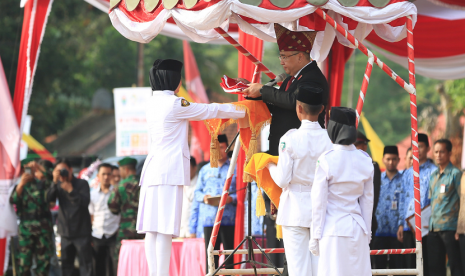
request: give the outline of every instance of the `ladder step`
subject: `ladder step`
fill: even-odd
[[[419,275],[419,270],[415,269],[373,269],[372,271],[372,275]]]
[[[254,269],[222,269],[215,275],[250,275],[254,274]],[[278,275],[275,269],[271,268],[256,268],[257,274],[265,274]],[[281,273],[283,272],[283,268],[278,268],[278,269]]]

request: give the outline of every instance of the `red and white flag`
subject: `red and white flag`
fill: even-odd
[[[225,74],[222,78],[222,82],[220,84],[224,91],[228,93],[235,94],[242,94],[242,91],[248,88],[248,85],[244,83],[241,81],[236,81],[235,79],[231,78],[226,75]]]

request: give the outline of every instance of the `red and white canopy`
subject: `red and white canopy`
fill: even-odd
[[[311,54],[312,58],[318,61],[323,61],[327,56],[335,37],[344,45],[350,46],[349,42],[341,35],[336,34],[335,30],[313,12],[319,7],[326,10],[340,24],[346,28],[361,41],[373,30],[383,39],[390,42],[398,41],[406,37],[405,16],[412,16],[415,23],[417,10],[414,4],[406,0],[259,0],[214,0],[208,1],[196,0],[110,0],[110,18],[115,28],[124,36],[133,41],[147,43],[163,31],[164,27],[171,21],[188,37],[195,42],[204,43],[222,38],[213,28],[220,27],[227,31],[234,22],[244,32],[270,42],[276,42],[273,23],[278,23],[291,30],[298,31],[306,31],[310,30],[319,31]],[[309,3],[321,3],[324,5],[318,6]],[[106,1],[104,0],[85,0],[89,1]]]
[[[414,32],[415,62],[415,67],[416,73],[431,78],[444,80],[465,78],[465,1],[461,0],[455,1],[462,6],[463,10],[456,10],[448,8],[442,5],[437,5],[430,2],[455,2],[452,0],[443,1],[433,0],[420,0],[415,2],[418,9],[418,20]],[[406,41],[404,40],[394,43],[387,43],[375,33],[371,33],[367,38],[368,43],[365,42],[367,46],[381,51],[388,59],[408,68]]]

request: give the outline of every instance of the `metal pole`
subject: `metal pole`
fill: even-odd
[[[418,122],[417,117],[416,94],[410,94],[411,125],[413,164],[414,183],[415,221],[415,233],[417,253],[416,264],[418,272],[418,275],[423,276],[422,240],[421,219],[420,187],[419,172],[418,134]],[[411,16],[407,16],[407,40],[409,72],[409,83],[416,89],[414,54],[413,24]]]
[[[213,275],[215,268],[214,256],[213,253],[217,238],[219,229],[221,222],[227,198],[229,194],[229,190],[234,173],[240,149],[240,140],[236,140],[233,152],[224,187],[222,195],[215,220],[215,221],[207,251],[208,255],[208,275]]]

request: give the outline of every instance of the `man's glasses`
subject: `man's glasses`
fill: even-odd
[[[300,53],[296,53],[291,55],[286,56],[282,55],[279,56],[279,60],[284,61],[288,58],[299,54]]]

